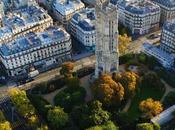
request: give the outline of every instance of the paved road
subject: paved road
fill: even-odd
[[[33,84],[39,83],[45,81],[47,81],[53,78],[57,75],[59,75],[59,72],[60,68],[56,68],[56,69],[51,70],[41,74],[35,78],[35,80],[29,83],[27,83],[23,85],[17,86],[21,89],[27,90],[28,89],[32,87],[33,86],[34,86]],[[154,40],[149,40],[146,38],[148,35],[141,37],[138,39],[132,42],[131,43],[129,47],[129,51],[131,52],[135,52],[136,53],[140,52],[142,48],[142,44],[146,41],[150,42],[154,42],[159,41],[160,38],[152,39]],[[88,57],[75,61],[75,70],[81,69],[82,68],[86,66],[93,66],[95,63],[95,56],[93,55],[89,57]],[[13,85],[9,86],[5,86],[0,88],[0,97],[8,95],[7,94],[7,90],[12,87],[16,87]],[[155,33],[157,33],[157,34],[161,32],[159,31]]]

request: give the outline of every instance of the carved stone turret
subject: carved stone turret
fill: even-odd
[[[96,0],[96,42],[96,62],[95,77],[98,78],[100,74],[105,73],[110,73],[117,72],[118,70],[119,59],[118,56],[119,56],[118,51],[118,12],[116,7],[112,5],[110,5],[108,0]]]

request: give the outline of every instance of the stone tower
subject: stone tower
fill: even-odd
[[[104,73],[108,73],[110,74],[118,71],[119,58],[118,49],[118,13],[117,8],[113,5],[109,3],[109,0],[96,0],[96,8],[95,6],[96,14],[96,53],[96,62],[95,77],[98,78],[100,74]]]
[[[4,5],[2,1],[0,1],[0,27],[2,27],[2,18],[4,15]]]

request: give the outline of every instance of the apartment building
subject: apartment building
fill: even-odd
[[[30,71],[31,67],[36,69],[37,70],[47,69],[49,66],[54,65],[54,64],[59,65],[65,61],[71,59],[71,48],[72,48],[70,36],[65,30],[59,27],[53,27],[53,26],[46,29],[42,32],[37,33],[31,32],[28,33],[23,36],[21,36],[12,41],[5,44],[0,45],[0,59],[4,66],[9,76],[16,77],[14,76],[27,75]]]
[[[96,37],[95,24],[95,9],[93,8],[87,8],[73,15],[72,20],[71,18],[70,26],[71,34],[81,43],[87,48],[90,50],[95,50]]]

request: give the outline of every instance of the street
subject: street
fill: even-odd
[[[13,85],[8,86],[4,86],[0,88],[0,97],[8,96],[7,95],[7,90],[13,87],[18,87],[22,90],[26,90],[29,89],[35,85],[33,84],[36,84],[42,82],[47,81],[54,78],[56,75],[60,75],[59,74],[60,67],[58,68],[56,68],[46,72],[42,73],[36,77],[35,78],[34,80],[30,82],[19,86]],[[128,52],[138,53],[140,52],[142,48],[142,44],[145,42],[149,42],[153,43],[158,41],[160,40],[160,36],[159,38],[151,39],[147,39],[148,35],[151,35],[149,34],[144,36],[143,36],[139,38],[138,39],[131,42],[128,48]],[[74,62],[75,66],[75,71],[84,67],[89,66],[94,66],[95,64],[95,55],[91,55],[93,56],[83,58],[78,60]],[[159,31],[158,31],[153,34],[157,34],[161,32]]]

